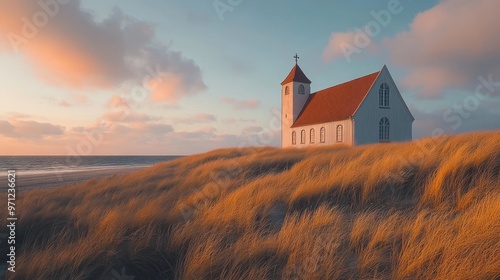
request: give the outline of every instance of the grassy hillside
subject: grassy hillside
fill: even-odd
[[[342,146],[304,149],[248,148],[218,150],[156,165],[148,169],[127,175],[89,181],[79,185],[19,194],[17,200],[19,221],[17,227],[18,257],[15,274],[9,273],[7,279],[385,279],[500,279],[500,131],[421,140],[417,142],[374,145],[351,148]],[[3,209],[0,218],[6,221],[6,214]],[[1,243],[2,252],[6,252],[5,243]],[[0,200],[7,201],[3,194]]]

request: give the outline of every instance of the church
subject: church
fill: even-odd
[[[414,119],[399,91],[386,66],[379,71],[335,86],[311,93],[311,82],[300,68],[297,62],[298,57],[296,55],[296,64],[282,83],[281,106],[282,130],[281,141],[283,148],[341,144],[353,146],[374,143],[401,141],[410,141],[412,137],[412,124]]]

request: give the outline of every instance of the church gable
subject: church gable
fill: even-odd
[[[307,101],[297,119],[293,124],[292,128],[323,123],[338,121],[347,119],[353,116],[357,110],[377,78],[380,72],[376,72],[369,75],[352,80],[317,92],[310,95]]]
[[[402,96],[397,85],[393,79],[392,76],[385,65],[384,66],[381,72],[382,73],[383,73],[386,78],[387,81],[391,86],[394,90],[395,96],[394,94],[393,98],[396,98],[401,105],[409,116],[412,121],[416,120],[415,119],[412,114]]]
[[[355,122],[355,144],[358,145],[381,142],[404,141],[412,139],[412,123],[414,119],[402,97],[397,86],[391,76],[386,66],[384,66],[368,93],[357,109],[353,118]]]
[[[371,104],[367,104],[365,105],[372,109],[375,108],[381,108],[390,109],[391,107],[395,108],[398,107],[407,114],[413,122],[414,118],[410,111],[390,73],[385,65],[384,66],[374,81],[371,88],[364,97],[357,108],[355,110],[353,116],[356,115],[368,98],[371,94]],[[379,94],[382,89],[381,88],[383,84],[387,85],[390,95],[390,100],[385,101],[380,98]],[[383,106],[380,102],[388,102],[387,106]]]

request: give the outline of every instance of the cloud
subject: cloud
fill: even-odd
[[[354,44],[355,36],[356,38],[356,34],[353,30],[352,32],[348,32],[332,33],[327,46],[324,50],[322,56],[323,60],[328,62],[340,57],[348,58],[349,51]]]
[[[460,0],[444,0],[432,8],[417,15],[414,19],[409,30],[398,34],[394,37],[387,39],[381,44],[388,52],[393,62],[410,70],[409,74],[403,81],[403,85],[419,90],[419,98],[436,98],[443,94],[444,89],[451,88],[473,87],[478,84],[478,76],[487,77],[491,75],[500,81],[500,37],[494,23],[498,21],[498,12],[500,8],[500,2],[495,0],[480,0],[476,1]]]
[[[34,121],[16,120],[0,120],[0,135],[2,135],[11,138],[34,138],[38,139],[47,136],[54,136],[63,135],[66,129],[62,126],[56,125],[49,123],[42,123]]]
[[[43,96],[42,99],[51,104],[61,107],[69,108],[70,107],[87,105],[92,105],[92,101],[86,96],[84,95],[72,94],[74,93],[70,94],[66,97],[61,99],[54,96]]]
[[[257,99],[242,100],[228,97],[222,99],[222,102],[226,104],[232,105],[233,108],[237,110],[246,109],[254,109],[260,106],[262,102]]]
[[[45,131],[44,136],[60,133],[64,133],[57,137],[43,137],[43,141],[22,141],[14,131],[17,123],[4,121],[0,121],[0,138],[4,145],[0,146],[0,154],[40,154],[47,153],[65,155],[69,154],[86,155],[121,155],[126,154],[147,155],[156,155],[191,154],[203,152],[214,149],[228,147],[239,147],[279,145],[280,131],[272,131],[256,127],[244,129],[241,134],[235,134],[219,132],[216,128],[210,125],[187,131],[176,131],[169,123],[155,122],[144,122],[120,123],[101,120],[82,126],[77,126],[64,131]],[[32,128],[28,127],[23,130],[31,132]]]
[[[111,151],[115,151],[115,147],[121,148],[121,154],[130,154],[130,148],[147,148],[143,145],[149,145],[153,142],[161,143],[168,139],[167,135],[171,135],[174,131],[173,127],[169,124],[158,122],[110,122],[106,120],[99,120],[86,126],[80,126],[71,128],[66,135],[64,145],[68,146],[76,150],[82,142],[89,142],[88,139],[95,139],[86,144],[92,146],[92,153],[99,154],[105,154],[116,153]]]
[[[64,107],[70,107],[73,105],[71,104],[65,100],[61,100],[58,104],[59,106]]]
[[[180,118],[175,118],[172,120],[176,123],[188,124],[201,123],[213,122],[217,120],[216,116],[209,114],[201,113],[193,116]]]
[[[128,102],[122,97],[116,96],[112,96],[105,107],[112,109],[124,107],[122,108],[128,108],[130,107]]]
[[[135,131],[147,134],[158,135],[163,135],[174,131],[173,127],[172,126],[168,124],[156,123],[138,123],[131,126],[131,128]]]
[[[451,104],[447,107],[442,107],[430,112],[426,112],[414,106],[409,106],[415,118],[413,126],[413,139],[431,136],[435,133],[441,131],[447,134],[456,134],[481,130],[496,130],[500,129],[500,122],[498,122],[500,115],[498,108],[500,105],[500,99],[496,98],[484,102],[480,102],[478,107],[473,110],[468,110],[464,103],[457,103]]]
[[[75,132],[84,132],[88,133],[96,129],[103,131],[107,136],[112,137],[118,137],[115,139],[136,139],[146,135],[153,135],[162,136],[166,134],[174,131],[173,127],[169,124],[158,122],[136,122],[132,121],[128,122],[111,122],[102,120],[97,123],[92,124],[82,129],[78,127],[73,128]]]
[[[88,105],[89,103],[89,101],[87,97],[82,95],[72,95],[72,102],[69,102],[63,99],[56,104],[63,107],[71,107],[75,105]]]
[[[88,104],[89,102],[89,101],[87,97],[88,96],[82,95],[74,95],[73,98],[76,103],[82,105]]]
[[[179,75],[166,72],[159,72],[155,77],[149,80],[146,87],[152,91],[152,100],[162,102],[164,101],[169,103],[176,104],[178,100],[182,97],[187,96],[192,96],[206,89],[206,86],[198,81],[190,81],[195,83],[188,87],[190,82],[185,80],[184,76]]]
[[[24,113],[16,112],[9,112],[6,114],[9,119],[28,119],[32,118],[32,116],[28,114]]]
[[[256,122],[256,119],[237,118],[235,118],[229,117],[231,118],[226,118],[222,119],[222,122],[229,124],[246,123],[252,123]]]
[[[125,123],[140,122],[144,122],[157,121],[161,119],[161,117],[146,115],[148,114],[134,112],[127,110],[123,110],[125,111],[118,111],[106,112],[103,116],[103,120],[109,121],[112,122]]]
[[[263,131],[263,128],[259,126],[249,126],[242,129],[242,135],[250,135],[257,134]]]
[[[217,129],[211,126],[208,126],[192,131],[176,132],[177,136],[186,139],[199,139],[197,140],[207,139],[205,140],[211,139],[216,136]]]
[[[0,51],[15,50],[21,52],[34,67],[40,77],[47,82],[54,85],[80,89],[108,89],[117,87],[127,80],[152,91],[154,101],[171,102],[187,95],[193,95],[205,89],[200,68],[191,60],[187,59],[179,52],[174,51],[156,40],[154,26],[146,22],[138,20],[127,15],[117,8],[113,10],[109,17],[99,22],[95,20],[91,13],[80,6],[80,1],[72,0],[60,5],[59,1],[31,1],[0,1],[0,32],[8,35],[0,37]],[[150,84],[158,80],[162,82],[155,89],[149,88]],[[42,5],[49,2],[56,5]]]
[[[372,24],[378,24],[374,21],[370,21],[369,23],[361,28],[355,28],[346,32],[335,32],[331,34],[327,45],[323,51],[322,58],[325,62],[330,62],[335,59],[343,57],[350,63],[354,54],[359,54],[365,51],[374,52],[378,51],[379,49],[376,43],[374,43],[372,36],[376,36],[376,34],[372,34]]]

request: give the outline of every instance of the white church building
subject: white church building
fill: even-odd
[[[354,146],[372,143],[402,141],[408,141],[412,139],[412,124],[414,119],[399,91],[386,66],[379,71],[311,94],[311,83],[297,63],[282,83],[282,141],[282,147],[302,147],[320,145],[342,144]]]

